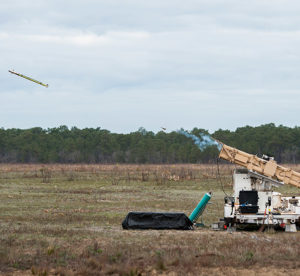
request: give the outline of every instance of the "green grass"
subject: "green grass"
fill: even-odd
[[[122,221],[129,211],[166,211],[191,213],[205,192],[212,191],[214,195],[203,216],[204,224],[209,225],[223,216],[223,193],[217,178],[215,167],[200,165],[156,166],[119,166],[50,165],[46,166],[35,165],[23,167],[5,165],[0,168],[0,272],[5,273],[25,273],[37,275],[59,274],[70,275],[93,275],[112,274],[129,275],[169,273],[190,274],[232,273],[232,269],[255,269],[259,274],[263,266],[284,273],[283,268],[292,273],[300,268],[300,234],[239,232],[232,234],[225,232],[214,232],[207,229],[198,229],[194,231],[126,231],[121,228]],[[227,192],[231,193],[231,167],[222,167],[223,180]],[[295,188],[286,187],[282,192],[299,193]],[[174,174],[179,180],[169,180]]]

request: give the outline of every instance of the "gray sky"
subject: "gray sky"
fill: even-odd
[[[47,0],[1,0],[0,8],[0,126],[5,128],[54,127],[61,125],[83,127],[100,127],[116,132],[136,131],[141,125],[148,130],[158,131],[162,125],[169,131],[182,127],[186,129],[197,127],[213,131],[220,128],[233,130],[237,127],[248,125],[258,125],[272,122],[289,126],[299,125],[300,77],[300,2],[283,0],[224,1],[132,0],[75,0],[69,1]],[[8,73],[9,68],[49,84],[49,89]]]

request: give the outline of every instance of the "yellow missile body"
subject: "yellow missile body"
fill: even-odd
[[[26,76],[16,72],[12,70],[8,70],[9,72],[16,75],[31,81],[46,87],[48,87],[48,84],[45,84],[32,78]]]

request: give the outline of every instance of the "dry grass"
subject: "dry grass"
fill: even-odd
[[[266,267],[276,275],[295,273],[299,273],[300,234],[240,232],[232,234],[225,232],[213,232],[207,229],[200,229],[193,231],[125,231],[121,229],[121,222],[129,211],[170,211],[190,213],[206,191],[213,191],[213,197],[203,217],[204,221],[207,225],[223,216],[223,195],[217,177],[216,165],[55,165],[9,165],[1,164],[0,169],[0,270],[3,274],[30,275],[46,275],[50,274],[63,275],[142,275],[171,274],[215,275],[224,274],[237,275],[267,274]],[[231,174],[234,166],[222,165],[220,171],[227,193],[231,192]],[[284,192],[291,193],[300,192],[292,187],[286,187]]]

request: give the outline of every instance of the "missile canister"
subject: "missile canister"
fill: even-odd
[[[204,195],[198,204],[189,217],[190,220],[194,223],[196,222],[199,217],[203,212],[207,204],[211,198],[211,192],[209,192]]]

